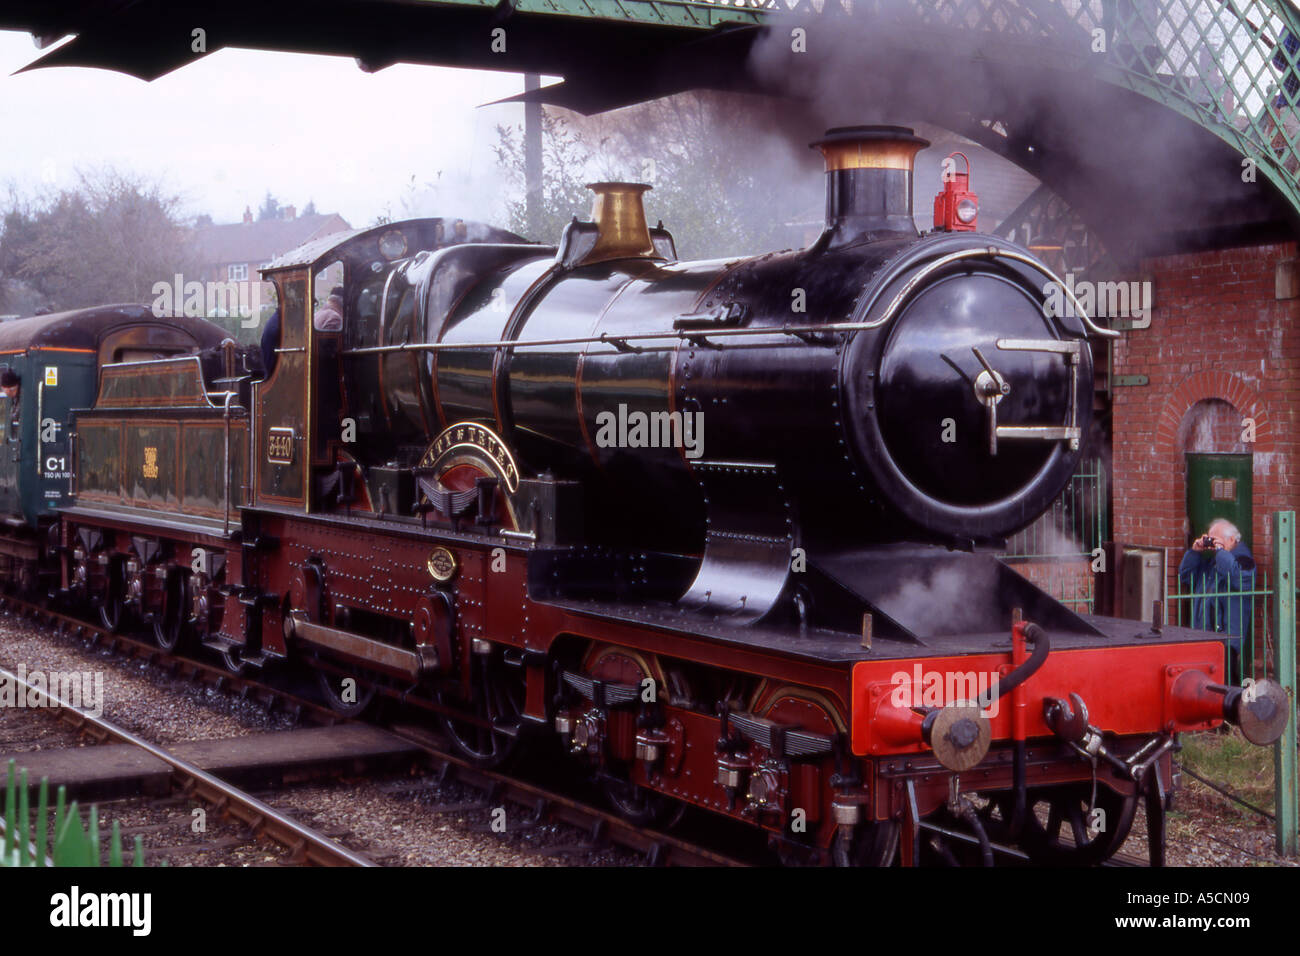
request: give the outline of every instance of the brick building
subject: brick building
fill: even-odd
[[[1118,542],[1183,550],[1197,529],[1188,515],[1192,498],[1202,494],[1201,507],[1214,513],[1234,507],[1231,496],[1238,495],[1251,517],[1243,532],[1265,571],[1271,572],[1273,551],[1271,516],[1274,511],[1295,509],[1300,502],[1300,308],[1295,241],[1150,258],[1142,263],[1143,278],[1153,282],[1154,306],[1150,327],[1130,330],[1115,344],[1112,442],[1113,536]],[[1189,499],[1189,469],[1208,456],[1242,465],[1238,477],[1216,479],[1206,490],[1194,476]]]
[[[196,229],[195,238],[202,268],[201,281],[257,281],[257,271],[279,255],[316,238],[352,228],[339,214],[312,214],[297,216],[294,206],[285,206],[276,218],[255,220],[250,209],[246,209],[241,223],[204,225]]]

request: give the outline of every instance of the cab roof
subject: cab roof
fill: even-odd
[[[397,221],[367,228],[332,233],[308,242],[278,257],[260,270],[263,274],[312,265],[323,260],[348,259],[362,262],[400,259],[417,252],[463,243],[522,243],[526,241],[516,234],[476,221],[451,218],[433,217]],[[401,234],[403,241],[403,252],[399,255],[386,254],[379,249],[379,239],[391,233]]]

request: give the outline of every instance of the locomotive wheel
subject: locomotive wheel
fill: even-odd
[[[19,593],[29,598],[36,598],[38,604],[44,605],[44,595],[38,593],[39,587],[39,575],[36,563],[31,561],[22,561],[17,574],[17,585]]]
[[[881,821],[866,825],[852,827],[851,836],[849,828],[841,827],[836,833],[832,849],[832,856],[837,866],[872,867],[887,867],[893,864],[897,855],[901,828],[897,822]]]
[[[625,780],[610,779],[603,782],[603,791],[615,811],[631,824],[642,827],[653,826],[666,830],[676,825],[686,810],[686,804]]]
[[[228,648],[221,649],[219,652],[223,665],[232,675],[239,676],[244,673],[248,665],[242,659],[242,649],[238,647]]]
[[[443,695],[441,702],[449,707],[459,707],[470,720],[448,714],[443,716],[443,723],[456,749],[470,761],[481,767],[497,767],[506,762],[515,752],[521,727],[525,687],[499,657],[499,650],[489,655],[474,654],[471,659],[471,698],[467,708],[454,697]]]
[[[1096,807],[1104,811],[1104,829],[1094,833],[1088,827],[1092,784],[1077,784],[1065,787],[1029,791],[1027,797],[1027,817],[1018,842],[1035,863],[1056,866],[1090,866],[1102,863],[1116,852],[1127,837],[1132,821],[1132,814],[1124,804],[1137,797],[1127,798],[1102,785],[1097,786]],[[1014,805],[1014,794],[1000,796],[999,805],[1004,819],[1009,819]],[[1047,822],[1041,820],[1035,810],[1045,806]]]
[[[189,629],[187,625],[190,598],[188,576],[184,571],[172,570],[168,575],[165,583],[163,599],[163,607],[160,613],[154,615],[153,628],[155,643],[162,649],[170,653],[174,652],[184,644],[189,636]]]
[[[124,562],[117,558],[110,558],[106,573],[106,586],[98,611],[102,626],[109,631],[116,633],[121,629],[125,614],[125,581]]]
[[[315,670],[321,693],[330,709],[344,717],[357,717],[364,713],[375,697],[375,688],[370,685],[364,685],[353,677],[347,677],[322,669]],[[352,680],[356,686],[349,691],[343,685],[344,680]],[[354,696],[354,700],[348,701],[346,696]]]

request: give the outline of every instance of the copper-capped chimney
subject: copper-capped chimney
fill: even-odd
[[[881,125],[832,128],[812,146],[821,150],[825,160],[827,186],[825,231],[817,243],[822,248],[834,248],[855,242],[897,236],[914,236],[918,234],[913,217],[913,171],[915,155],[931,144],[906,127]]]
[[[598,182],[587,185],[594,193],[591,222],[585,223],[575,220],[565,230],[558,256],[566,266],[573,267],[626,258],[665,258],[664,253],[657,247],[646,219],[642,197],[651,187],[647,184],[627,182]]]

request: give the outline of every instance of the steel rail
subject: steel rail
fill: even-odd
[[[294,719],[307,717],[320,724],[329,725],[346,721],[329,708],[310,700],[234,673],[228,669],[164,651],[155,644],[124,633],[115,633],[98,625],[65,613],[49,609],[10,595],[0,596],[0,609],[24,614],[42,623],[73,632],[80,636],[89,635],[94,643],[105,641],[111,651],[123,647],[134,656],[175,672],[183,668],[189,671],[188,678],[208,680],[219,689],[232,691],[245,700],[256,691],[266,698],[259,702],[270,711],[279,702]]]
[[[476,766],[460,756],[441,750],[438,739],[421,728],[392,724],[384,726],[386,730],[420,747],[431,757],[443,763],[442,773],[448,773],[447,767],[454,768],[459,782],[496,794],[495,799],[503,803],[507,800],[526,807],[545,803],[544,814],[551,820],[601,833],[602,837],[646,855],[654,865],[745,867],[749,863],[662,832],[639,827],[614,814],[521,779]]]
[[[308,862],[316,865],[371,867],[377,865],[365,856],[341,846],[323,834],[283,814],[257,798],[224,782],[195,765],[100,717],[95,717],[46,690],[36,686],[0,666],[0,677],[27,689],[28,694],[43,699],[80,729],[93,728],[93,734],[101,739],[112,739],[138,748],[169,765],[188,790],[249,826],[255,834],[264,834],[301,855]]]
[[[485,791],[498,790],[501,799],[511,798],[514,803],[530,807],[545,800],[549,819],[582,829],[600,832],[607,840],[646,855],[652,863],[669,865],[748,866],[746,862],[662,832],[642,829],[611,813],[535,784],[479,767],[441,746],[445,741],[431,731],[409,725],[380,724],[386,730],[420,747],[444,775],[454,769],[457,778],[467,785]],[[259,691],[265,701],[288,700],[299,710],[326,724],[360,722],[344,718],[325,707],[294,696],[275,687],[184,657],[169,654],[153,645],[65,614],[50,610],[12,596],[0,597],[0,608],[23,611],[48,623],[59,623],[120,645],[160,666],[181,665],[191,668],[195,674],[215,675],[217,682],[244,692]],[[439,713],[455,713],[441,706],[419,702],[419,709]],[[401,694],[380,685],[378,692],[397,699]],[[87,724],[89,732],[103,740],[104,731]],[[246,823],[255,827],[255,822],[239,816]],[[478,723],[466,715],[458,718]]]

